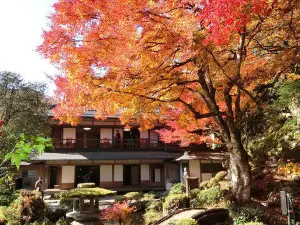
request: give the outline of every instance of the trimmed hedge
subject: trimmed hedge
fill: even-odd
[[[209,182],[210,181],[204,181],[200,183],[199,188],[202,189],[208,188]]]
[[[163,204],[163,211],[168,214],[172,213],[178,210],[179,209],[187,208],[189,205],[188,197],[184,194],[175,194],[171,195],[168,195],[166,198],[164,203]]]
[[[192,207],[196,208],[200,208],[210,206],[215,204],[219,201],[222,194],[219,187],[217,186],[215,187],[214,187],[207,189],[204,190],[196,189],[195,190],[191,196],[191,198],[190,202]]]
[[[215,186],[219,186],[219,184],[220,182],[225,180],[225,178],[227,175],[227,171],[221,171],[219,172],[213,177],[208,181],[204,181],[200,183],[199,188],[202,189],[207,189]]]
[[[214,178],[219,182],[220,181],[224,180],[227,175],[227,171],[221,171],[217,173]]]

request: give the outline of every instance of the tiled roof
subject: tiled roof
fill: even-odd
[[[113,151],[115,152],[82,152],[70,153],[46,152],[41,155],[31,157],[30,161],[49,161],[53,160],[57,161],[64,160],[126,160],[147,159],[174,159],[180,156],[182,154],[180,153],[158,152],[149,152],[139,151],[141,152],[133,151],[130,152],[126,151],[119,152]]]

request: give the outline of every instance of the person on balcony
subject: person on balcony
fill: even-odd
[[[122,147],[120,146],[121,142],[121,135],[119,131],[120,130],[116,130],[116,134],[114,138],[115,140],[115,142],[116,148]]]

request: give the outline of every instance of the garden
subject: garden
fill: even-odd
[[[226,171],[221,171],[208,181],[200,183],[199,187],[192,190],[187,194],[185,186],[182,182],[173,185],[168,192],[150,192],[146,193],[138,192],[128,192],[123,195],[119,195],[115,192],[101,188],[97,188],[93,183],[87,183],[79,184],[77,188],[61,192],[57,197],[60,201],[60,207],[55,209],[51,208],[51,204],[41,198],[41,193],[36,191],[24,190],[15,191],[1,185],[0,194],[0,223],[8,225],[28,224],[43,225],[64,225],[71,224],[74,220],[85,221],[82,217],[76,217],[73,213],[87,216],[89,222],[96,214],[95,221],[101,220],[100,224],[108,225],[113,224],[119,225],[152,224],[183,225],[190,225],[203,224],[199,218],[185,218],[185,210],[200,209],[226,209],[228,215],[222,224],[235,225],[262,225],[266,224],[275,225],[287,224],[287,218],[281,215],[279,199],[279,192],[282,188],[294,192],[299,191],[299,183],[291,180],[282,180],[278,182],[266,175],[262,177],[258,176],[255,180],[252,192],[253,199],[244,205],[236,204],[230,195],[230,192],[232,187]],[[283,167],[279,167],[275,176],[288,177],[284,174],[290,174],[290,168],[296,169],[296,164],[291,163]],[[114,199],[113,203],[105,206],[99,207],[99,203],[104,196],[109,196]],[[183,212],[183,217],[172,221],[172,216],[179,212]],[[300,200],[296,197],[294,206],[296,207]],[[261,191],[268,190],[265,194]],[[214,214],[215,217],[219,215]]]

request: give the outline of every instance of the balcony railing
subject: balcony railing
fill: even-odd
[[[156,139],[149,139],[145,138],[135,139],[111,139],[106,138],[102,139],[53,139],[53,142],[54,148],[79,149],[87,148],[90,149],[146,149],[162,149],[167,150],[177,149],[179,145],[173,144],[166,144],[161,142]]]

